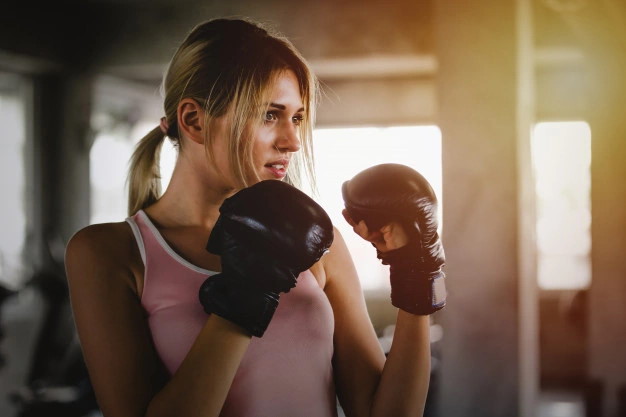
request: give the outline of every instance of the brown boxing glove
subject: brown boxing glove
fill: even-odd
[[[384,253],[377,249],[378,258],[385,264],[390,266],[391,298],[393,305],[412,314],[423,315],[431,314],[445,306],[446,302],[445,275],[442,270],[445,260],[444,249],[438,234],[437,201],[434,191],[426,179],[416,171],[406,166],[398,164],[380,164],[364,170],[348,181],[343,183],[342,192],[346,209],[350,217],[357,223],[363,220],[369,230],[377,230],[392,222],[400,223],[409,236],[408,245]]]

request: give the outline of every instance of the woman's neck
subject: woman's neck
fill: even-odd
[[[219,216],[219,208],[225,199],[234,193],[235,189],[219,184],[217,179],[205,178],[209,175],[203,175],[195,169],[182,161],[178,161],[176,165],[169,184],[165,192],[157,202],[146,209],[147,214],[159,222],[161,227],[193,226],[211,229]]]

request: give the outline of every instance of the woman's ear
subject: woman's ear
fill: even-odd
[[[178,125],[182,135],[190,139],[194,142],[200,144],[204,144],[205,132],[205,115],[203,107],[195,100],[191,98],[184,98],[179,102],[177,111]]]

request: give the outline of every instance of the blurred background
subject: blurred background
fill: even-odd
[[[392,334],[396,311],[390,306],[387,272],[376,260],[372,247],[354,238],[341,219],[340,184],[362,169],[386,161],[414,166],[433,184],[441,203],[442,234],[447,256],[448,307],[432,317],[433,370],[426,416],[535,417],[626,417],[626,4],[621,0],[349,0],[297,2],[282,0],[76,0],[50,3],[45,9],[23,2],[2,3],[0,17],[0,183],[3,189],[0,221],[0,416],[99,416],[83,363],[68,303],[63,261],[65,243],[79,229],[91,223],[121,221],[126,217],[125,180],[128,159],[136,142],[158,124],[163,112],[158,84],[170,58],[188,31],[199,22],[216,17],[245,16],[272,25],[290,38],[312,65],[324,88],[314,140],[319,190],[318,198],[348,240],[364,289],[370,315],[384,348]],[[166,186],[176,157],[172,146],[164,146],[161,164]]]

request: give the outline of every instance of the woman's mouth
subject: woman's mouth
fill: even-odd
[[[285,177],[287,172],[288,162],[286,161],[283,161],[279,162],[273,162],[265,165],[265,167],[272,175],[274,177],[278,179],[281,179]]]

